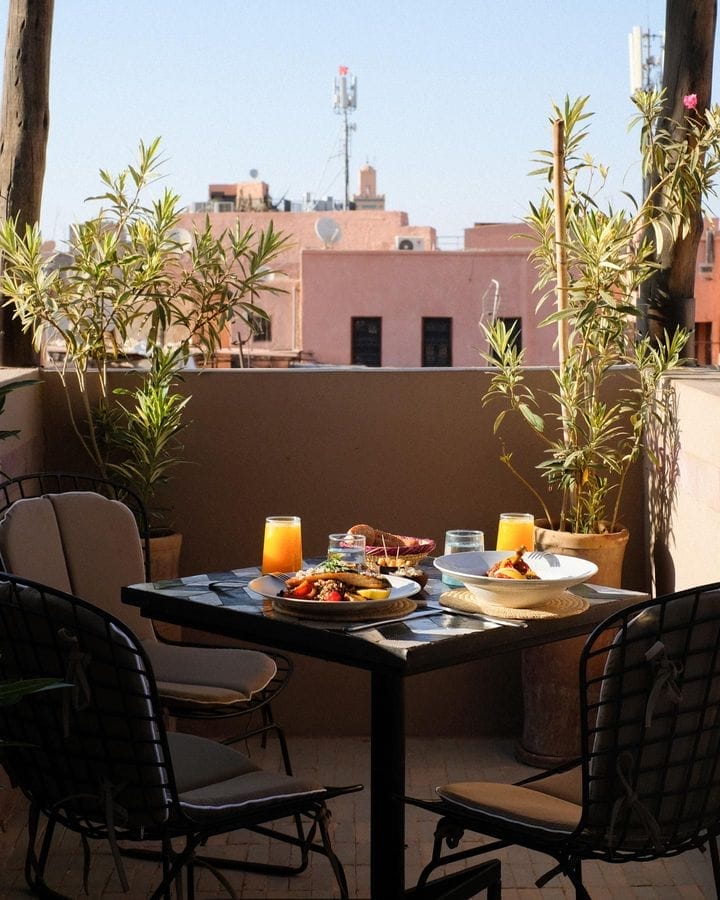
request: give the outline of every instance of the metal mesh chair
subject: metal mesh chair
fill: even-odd
[[[436,867],[515,844],[550,855],[558,863],[536,882],[539,888],[561,872],[572,881],[578,898],[590,898],[582,880],[582,860],[595,858],[612,864],[674,856],[693,848],[710,849],[716,892],[720,889],[720,867],[716,838],[720,830],[720,583],[687,590],[631,607],[606,619],[588,638],[580,658],[582,755],[575,765],[548,771],[513,785],[484,782],[454,783],[437,788],[438,801],[409,798],[405,801],[440,814],[431,861],[421,875],[422,885]],[[493,842],[467,850],[455,850],[465,830],[497,838]],[[453,852],[443,852],[443,843]]]
[[[123,889],[127,888],[118,842],[160,841],[162,848],[163,878],[151,897],[170,897],[171,888],[186,871],[188,896],[193,897],[195,850],[211,836],[245,828],[272,836],[299,848],[300,863],[293,867],[255,863],[253,869],[288,875],[304,870],[311,850],[327,856],[335,873],[340,896],[347,897],[346,877],[328,839],[326,800],[360,787],[329,788],[312,781],[260,769],[243,754],[223,744],[193,735],[166,732],[159,695],[149,658],[131,630],[118,619],[82,600],[3,573],[0,577],[0,680],[56,678],[68,687],[27,696],[14,705],[0,707],[0,733],[3,739],[0,758],[13,784],[20,787],[30,801],[26,879],[33,892],[59,897],[45,881],[57,824],[83,836],[86,888],[90,865],[89,840],[108,840]],[[310,827],[301,835],[279,831],[272,823],[284,817],[308,817]],[[44,834],[39,840],[41,818],[48,819]],[[229,888],[226,878],[215,872],[222,884]]]
[[[147,643],[145,649],[151,656],[164,706],[170,715],[192,719],[236,718],[244,727],[224,740],[230,744],[259,734],[264,742],[269,732],[277,736],[286,773],[291,774],[292,768],[284,732],[273,716],[271,703],[285,687],[292,672],[292,661],[276,651],[257,651],[168,641],[134,610],[120,603],[120,589],[123,585],[151,580],[148,525],[144,507],[137,495],[111,480],[80,474],[52,472],[26,475],[0,482],[0,555],[5,570],[81,597],[120,617]],[[135,522],[123,509],[129,507]],[[99,497],[114,503],[100,503]]]

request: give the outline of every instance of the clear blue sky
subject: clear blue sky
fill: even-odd
[[[407,211],[411,224],[436,226],[440,235],[459,235],[476,221],[517,221],[542,188],[528,176],[534,149],[550,146],[550,102],[589,93],[595,117],[590,151],[611,167],[616,184],[635,192],[638,186],[636,136],[626,133],[633,109],[629,99],[628,34],[633,25],[662,32],[665,18],[664,0],[354,0],[122,0],[59,0],[55,3],[50,96],[50,133],[41,224],[45,238],[64,239],[69,223],[93,212],[82,199],[99,191],[98,169],[117,171],[133,160],[139,140],[162,136],[167,183],[188,203],[206,198],[208,183],[248,180],[252,168],[269,184],[273,198],[299,199],[306,192],[344,199],[341,118],[332,111],[332,82],[339,65],[347,65],[358,81],[358,102],[351,148],[350,192],[356,191],[359,166],[369,161],[378,171],[378,190],[386,195],[387,208]],[[0,20],[7,21],[7,0],[0,0]]]

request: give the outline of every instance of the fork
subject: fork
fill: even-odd
[[[278,572],[276,573],[269,573],[270,577],[274,578],[277,580],[281,581],[284,586],[288,582],[290,578],[295,576],[291,574],[282,573]]]
[[[532,552],[525,554],[525,559],[530,560],[536,559],[537,560],[541,559],[546,560],[550,568],[560,568],[560,562],[556,555],[552,553],[537,551],[532,551]]]

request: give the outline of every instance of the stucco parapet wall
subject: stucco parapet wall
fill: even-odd
[[[0,470],[7,475],[14,476],[30,471],[35,471],[42,467],[44,452],[44,438],[42,416],[43,392],[39,385],[12,392],[8,395],[5,409],[2,416],[2,430],[7,431],[17,430],[19,434],[0,443]],[[35,368],[0,368],[0,385],[4,386],[16,381],[39,379],[40,371]]]
[[[720,446],[720,370],[702,370],[674,372],[668,379],[676,392],[678,426],[680,434],[679,471],[679,490],[684,497],[715,513],[720,513],[720,456],[717,451]]]

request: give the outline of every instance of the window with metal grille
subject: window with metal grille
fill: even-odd
[[[448,317],[422,317],[422,367],[452,367],[452,319]]]
[[[254,341],[270,341],[272,338],[271,319],[260,316],[255,313],[249,313],[248,317],[248,321],[251,328]]]
[[[352,332],[351,361],[353,365],[363,365],[377,367],[381,366],[381,351],[382,321],[381,317],[353,317],[351,321]]]
[[[695,322],[695,357],[699,365],[712,365],[712,322]]]
[[[498,316],[495,321],[502,321],[505,325],[507,331],[511,333],[510,337],[510,341],[518,353],[522,350],[522,321],[521,317],[504,317]]]

